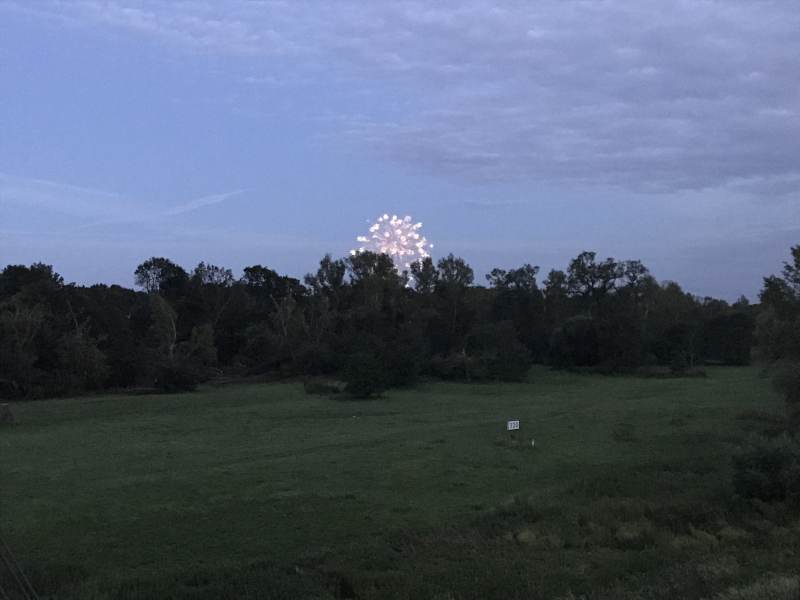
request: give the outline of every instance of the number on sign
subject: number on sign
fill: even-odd
[[[507,422],[507,430],[510,431],[515,430],[519,430],[520,428],[520,421],[518,420],[512,420]]]

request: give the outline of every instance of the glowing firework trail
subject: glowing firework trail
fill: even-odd
[[[395,215],[384,214],[370,227],[368,235],[357,237],[357,241],[363,245],[351,251],[353,255],[366,251],[387,254],[392,258],[397,268],[409,268],[412,264],[430,256],[428,249],[433,247],[419,232],[423,223],[413,223],[410,215],[400,219]]]

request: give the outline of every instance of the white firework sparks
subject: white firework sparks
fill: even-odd
[[[368,235],[356,237],[357,241],[362,244],[359,248],[350,251],[352,255],[367,251],[386,254],[390,256],[398,269],[403,268],[408,269],[414,263],[422,260],[430,255],[428,250],[434,246],[428,243],[427,239],[419,233],[423,223],[414,223],[409,215],[401,218],[396,215],[383,214],[370,228]]]

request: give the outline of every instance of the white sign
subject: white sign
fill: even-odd
[[[507,430],[510,431],[515,430],[519,430],[520,428],[520,421],[518,420],[512,420],[507,422]]]

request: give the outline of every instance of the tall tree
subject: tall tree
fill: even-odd
[[[432,258],[428,256],[422,260],[412,263],[410,270],[411,278],[415,291],[421,294],[432,294],[435,290],[439,280],[439,274],[433,262]]]
[[[472,311],[467,310],[466,298],[468,291],[474,280],[474,271],[464,260],[449,253],[447,257],[440,259],[437,265],[439,276],[436,286],[436,292],[440,300],[441,307],[438,321],[442,339],[447,352],[465,352],[466,338],[472,325]]]
[[[784,263],[783,277],[772,276],[765,278],[760,298],[766,309],[758,317],[756,333],[761,353],[768,361],[775,374],[776,384],[785,397],[790,423],[795,431],[800,430],[800,245],[791,248],[791,261]]]
[[[570,262],[567,271],[567,283],[570,294],[598,304],[610,293],[615,289],[617,280],[622,277],[623,271],[620,265],[612,258],[608,258],[601,262],[596,262],[596,252],[584,251]]]
[[[152,257],[138,266],[135,271],[135,283],[149,293],[154,293],[177,289],[185,285],[189,279],[187,272],[181,267],[170,260],[162,257]]]
[[[345,261],[340,259],[334,260],[330,254],[326,254],[320,262],[319,268],[315,274],[307,274],[305,277],[305,283],[317,294],[321,294],[327,296],[333,308],[337,309],[342,299],[343,289],[345,286],[345,278],[347,271],[347,265]]]

